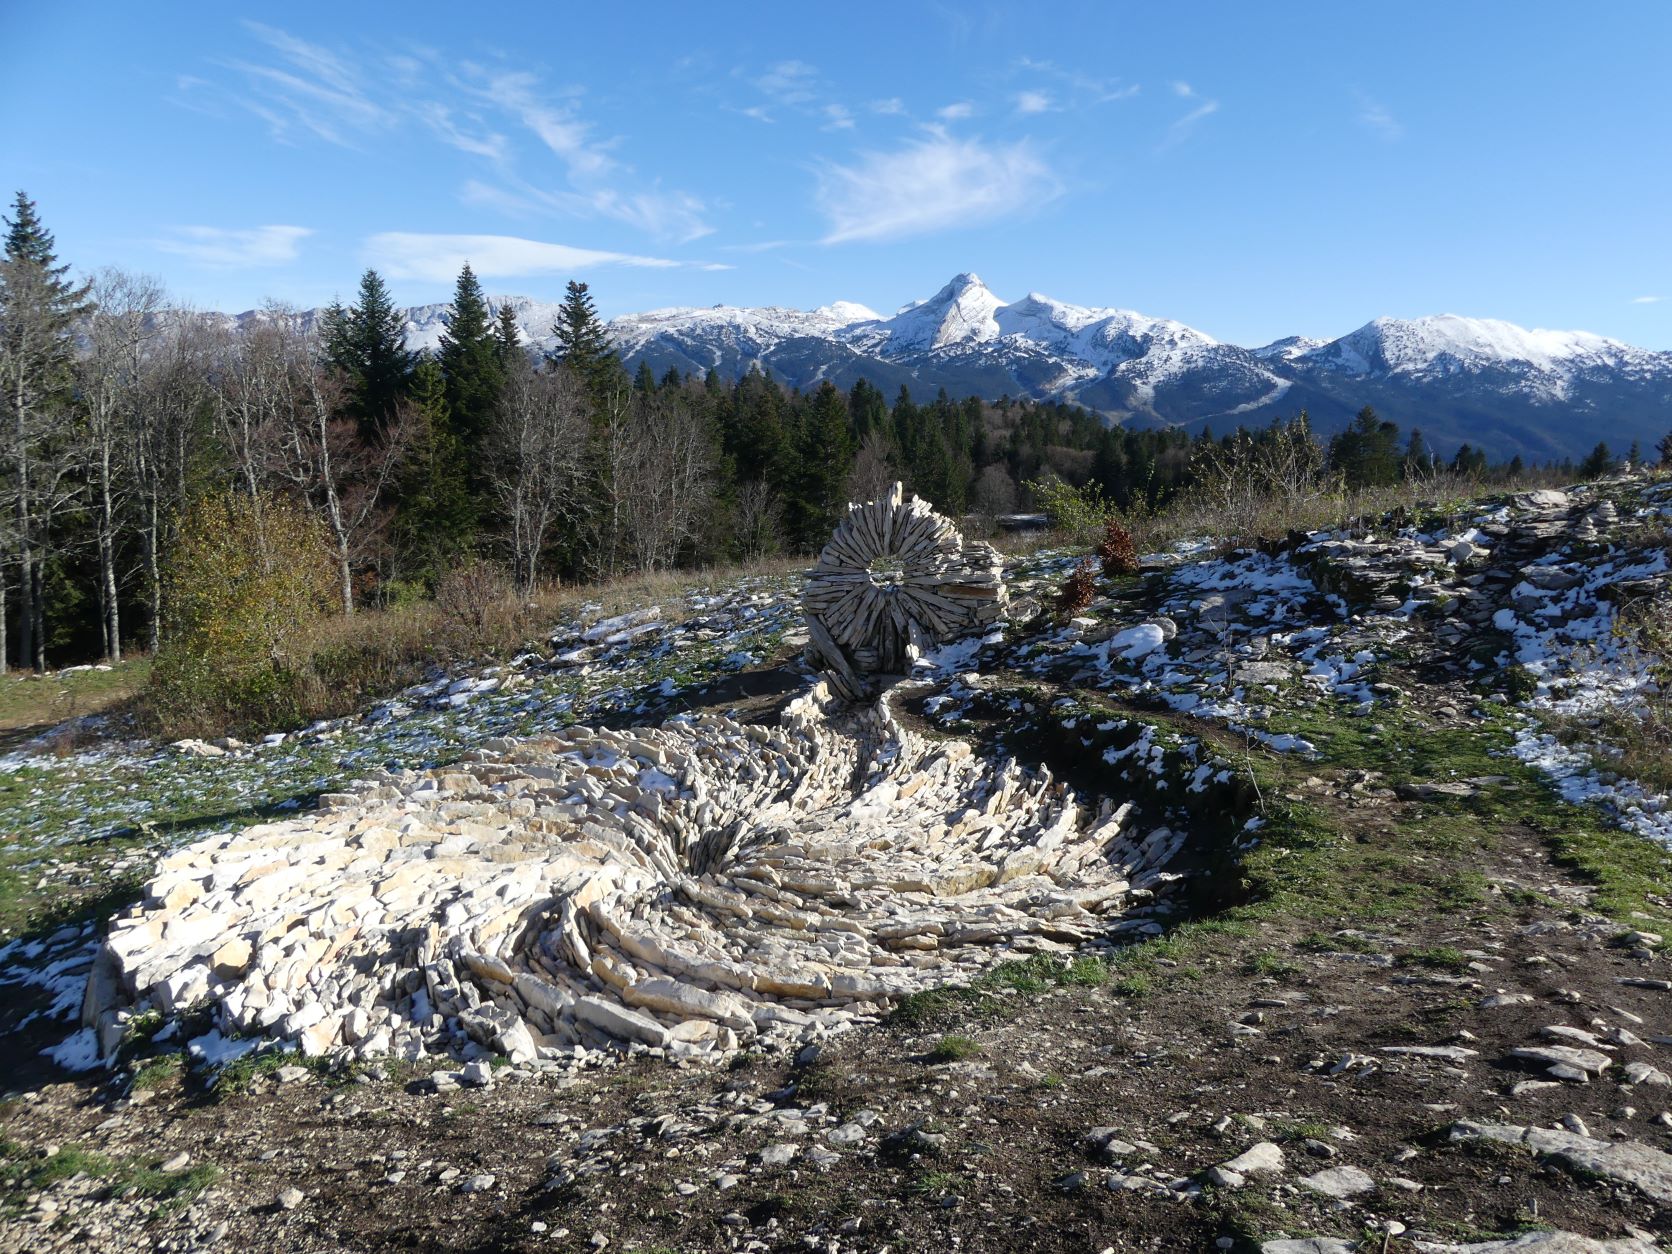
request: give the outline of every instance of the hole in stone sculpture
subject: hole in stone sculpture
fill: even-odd
[[[907,574],[904,559],[898,554],[879,554],[870,561],[868,571],[872,582],[879,587],[887,589],[896,589],[906,582]]]

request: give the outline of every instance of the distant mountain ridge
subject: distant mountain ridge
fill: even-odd
[[[1047,399],[1082,405],[1116,422],[1223,430],[1308,410],[1320,432],[1336,430],[1366,403],[1407,430],[1417,426],[1442,456],[1466,441],[1496,457],[1580,458],[1602,438],[1622,454],[1635,439],[1647,450],[1672,427],[1672,352],[1646,350],[1585,332],[1529,330],[1501,321],[1444,315],[1405,320],[1380,317],[1333,341],[1291,336],[1253,349],[1226,344],[1181,323],[1122,309],[1077,307],[1033,292],[1015,302],[1002,301],[973,274],[964,272],[931,296],[885,317],[862,305],[842,301],[808,311],[776,307],[669,308],[615,318],[609,327],[630,368],[645,360],[658,376],[670,369],[736,378],[755,366],[790,386],[808,389],[827,379],[844,388],[865,377],[891,395],[903,384],[916,394]],[[558,304],[510,296],[489,299],[491,308],[510,303],[531,346],[549,347]],[[410,346],[433,348],[440,340],[449,306],[437,303],[404,310]]]

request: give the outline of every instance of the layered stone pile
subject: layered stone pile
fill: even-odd
[[[886,496],[869,503],[851,506],[809,574],[803,598],[809,633],[808,660],[824,672],[836,693],[857,700],[873,692],[872,676],[905,674],[916,657],[937,644],[994,623],[1004,612],[1006,596],[1000,555],[988,544],[966,541],[954,524],[917,496],[906,499],[898,481]]]
[[[967,979],[996,958],[1067,946],[1122,929],[1120,915],[1151,895],[1182,838],[1164,828],[1141,836],[1121,830],[1128,807],[1088,809],[1048,774],[982,760],[962,741],[929,741],[900,726],[884,702],[852,708],[819,684],[767,728],[712,714],[633,731],[573,728],[536,741],[493,741],[447,769],[383,774],[319,814],[210,839],[164,859],[141,904],[115,920],[90,980],[82,1017],[108,1056],[132,1010],[151,1006],[169,1015],[207,999],[221,1032],[295,1039],[307,1053],[477,1055],[490,1048],[520,1060],[579,1058],[634,1042],[679,1056],[720,1055],[756,1038],[804,1040],[881,1011],[911,991]]]

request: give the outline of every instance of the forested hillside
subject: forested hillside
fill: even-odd
[[[1118,429],[1079,407],[1025,400],[890,396],[866,380],[798,392],[754,370],[739,379],[625,369],[584,283],[571,282],[554,322],[550,352],[532,350],[507,308],[496,319],[469,265],[459,274],[446,327],[436,351],[409,352],[395,301],[377,271],[363,274],[354,299],[310,320],[277,303],[239,324],[181,309],[157,280],[110,269],[76,280],[31,200],[17,193],[0,268],[0,665],[35,668],[158,648],[171,629],[170,579],[184,531],[243,517],[262,558],[293,543],[267,530],[302,517],[338,613],[428,596],[444,573],[476,560],[502,564],[522,587],[816,551],[841,507],[898,479],[950,515],[998,516],[1049,504],[1043,485],[1061,481],[1129,512],[1147,512],[1280,446],[1292,472],[1347,488],[1428,476],[1440,468],[1481,476],[1519,472],[1518,463],[1492,470],[1469,446],[1442,452],[1369,412],[1324,447],[1301,414],[1253,433]],[[228,493],[245,499],[248,511],[206,507]],[[1599,444],[1592,470],[1612,460]]]

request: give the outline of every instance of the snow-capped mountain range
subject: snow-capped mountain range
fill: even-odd
[[[1405,428],[1420,427],[1436,451],[1448,456],[1464,441],[1502,457],[1582,457],[1601,438],[1622,453],[1635,439],[1648,449],[1672,427],[1672,352],[1646,350],[1584,332],[1529,330],[1501,321],[1442,315],[1407,320],[1379,318],[1333,341],[1291,337],[1252,349],[1226,344],[1181,323],[1116,308],[1085,308],[1033,293],[1006,303],[966,272],[929,297],[885,317],[862,305],[840,302],[808,311],[780,308],[672,308],[614,318],[609,327],[630,368],[645,359],[659,377],[669,368],[733,378],[756,366],[789,386],[808,389],[826,378],[845,388],[863,376],[891,395],[903,384],[920,397],[944,387],[952,396],[1025,397],[1078,403],[1117,422],[1225,429],[1308,411],[1321,431],[1337,429],[1366,403]],[[549,346],[557,304],[503,296],[489,304],[510,303],[531,346]],[[446,304],[405,310],[411,346],[433,348],[445,327]]]

